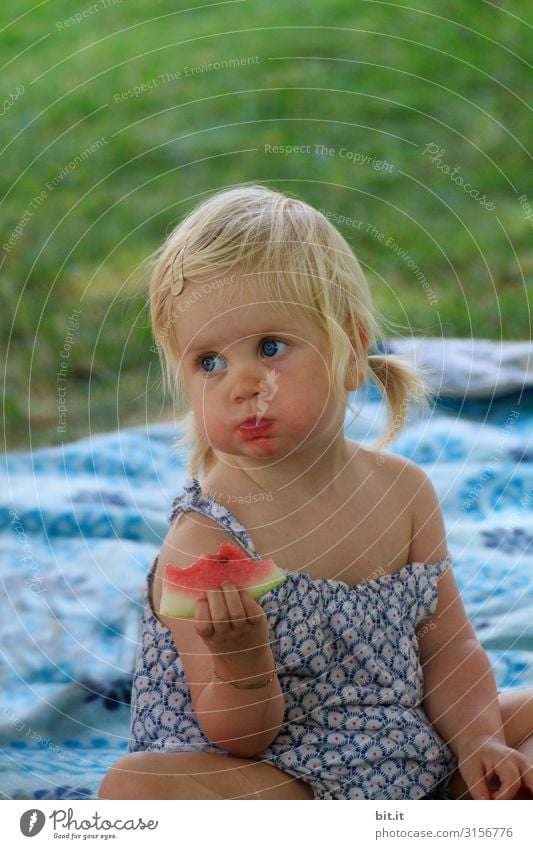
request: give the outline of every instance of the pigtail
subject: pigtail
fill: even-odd
[[[192,410],[184,417],[185,425],[184,432],[174,443],[174,448],[181,452],[190,453],[188,468],[189,474],[198,479],[202,470],[205,476],[216,464],[218,460],[214,451],[201,432],[198,427]]]
[[[190,466],[191,474],[198,479],[201,469],[206,476],[212,468],[217,464],[218,460],[215,453],[210,445],[202,434],[198,432],[198,435],[194,445],[190,460]]]
[[[383,396],[388,408],[387,424],[385,434],[379,439],[377,447],[383,448],[395,439],[406,421],[410,402],[421,411],[429,409],[431,393],[421,372],[408,363],[395,356],[381,354],[368,356],[368,365],[371,376]]]

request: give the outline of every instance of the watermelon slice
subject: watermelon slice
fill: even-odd
[[[160,614],[169,616],[183,618],[194,618],[197,599],[205,598],[208,589],[220,588],[223,581],[229,580],[240,589],[246,589],[256,600],[286,579],[286,573],[277,566],[270,557],[259,561],[247,557],[241,549],[227,543],[220,543],[218,554],[203,554],[189,567],[182,569],[166,564],[160,606]]]

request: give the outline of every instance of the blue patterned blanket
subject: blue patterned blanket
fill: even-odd
[[[100,435],[60,447],[7,455],[0,507],[0,540],[5,594],[1,621],[1,689],[4,699],[0,712],[0,797],[20,799],[63,799],[94,798],[106,770],[126,751],[131,678],[145,572],[167,530],[166,513],[186,476],[183,460],[171,448],[178,431],[172,426],[158,425]],[[499,687],[533,686],[533,455],[528,436],[533,430],[533,393],[529,390],[492,401],[438,402],[430,417],[412,423],[390,449],[413,459],[428,471],[441,499],[456,573],[469,614],[491,658]],[[347,415],[347,435],[368,443],[376,437],[383,424],[383,407],[372,393],[358,418]]]

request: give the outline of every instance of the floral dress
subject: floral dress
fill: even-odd
[[[272,650],[285,702],[284,721],[277,736],[267,749],[255,757],[311,784],[315,799],[368,799],[385,800],[445,798],[446,784],[457,763],[455,757],[434,728],[422,708],[423,680],[415,628],[436,609],[438,578],[451,562],[449,555],[435,564],[411,562],[397,572],[353,586],[336,579],[311,579],[306,573],[288,572],[285,582],[270,590],[260,601],[267,616]],[[148,572],[133,685],[130,751],[180,752],[184,751],[228,753],[210,741],[197,722],[182,664],[170,630],[157,620],[151,606],[151,585],[157,562],[157,557]],[[198,479],[190,476],[168,515],[169,523],[184,511],[197,511],[216,520],[253,559],[260,559],[246,530],[222,504],[202,493]]]

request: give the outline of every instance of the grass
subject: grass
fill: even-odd
[[[501,9],[488,3],[418,2],[419,11],[403,4],[356,0],[318,0],[284,5],[249,2],[145,4],[104,0],[80,6],[49,0],[36,5],[6,0],[1,9],[3,79],[1,206],[3,246],[20,226],[9,249],[0,249],[2,297],[1,330],[6,343],[4,409],[6,446],[10,449],[61,443],[95,432],[171,417],[162,392],[157,355],[153,351],[140,264],[203,195],[236,182],[259,181],[300,197],[335,216],[357,219],[359,225],[339,224],[365,268],[378,310],[390,320],[390,333],[518,339],[532,336],[527,282],[532,267],[531,224],[517,198],[524,194],[533,206],[530,157],[527,151],[530,25],[522,19],[526,5],[515,0]],[[58,433],[57,375],[72,310],[80,310],[68,361],[66,427]],[[268,152],[267,145],[309,146],[309,152],[285,155]],[[460,174],[478,195],[474,198],[444,172],[444,165]],[[430,143],[440,152],[433,160],[424,151]],[[390,167],[372,167],[380,159]]]

